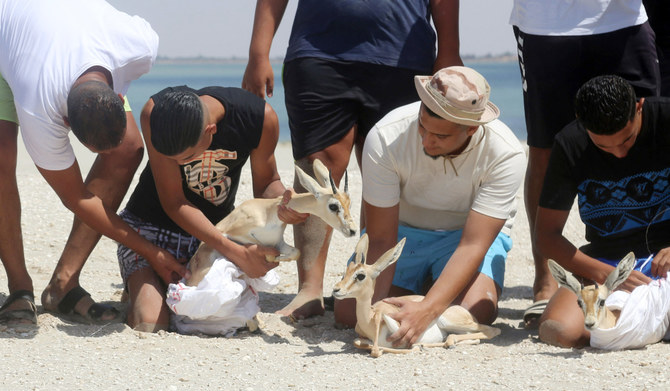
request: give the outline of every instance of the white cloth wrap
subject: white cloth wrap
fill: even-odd
[[[665,278],[653,281],[649,284],[636,287],[631,293],[620,291],[613,292],[606,300],[606,306],[611,309],[618,309],[622,312],[614,328],[608,329],[591,329],[590,346],[607,350],[635,349],[658,342],[663,339],[670,339],[669,327],[670,323],[670,289],[670,271]]]
[[[172,317],[172,323],[178,332],[187,334],[194,333],[201,333],[213,335],[233,335],[238,328],[246,326],[246,322],[254,317],[260,311],[258,291],[270,291],[276,287],[279,282],[279,277],[274,270],[270,270],[266,275],[260,278],[249,278],[234,264],[223,257],[216,260],[211,268],[197,287],[185,285],[184,280],[176,284],[169,284],[166,301],[168,306],[176,315]]]

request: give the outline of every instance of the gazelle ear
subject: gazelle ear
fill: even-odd
[[[605,286],[609,291],[613,290],[626,280],[630,274],[633,270],[636,262],[636,258],[633,252],[629,252],[618,264],[616,268],[609,274],[605,282]]]
[[[404,245],[406,241],[406,238],[403,238],[392,248],[388,250],[372,265],[373,269],[373,274],[370,276],[374,279],[384,270],[390,265],[397,261],[402,252]]]
[[[318,159],[313,160],[313,167],[314,175],[316,179],[321,186],[326,188],[330,186],[330,173],[326,166]]]
[[[549,269],[552,275],[557,282],[562,286],[563,286],[577,294],[581,291],[581,285],[577,279],[569,272],[552,259],[549,259],[548,262]]]
[[[360,238],[356,246],[355,251],[355,264],[366,264],[367,253],[369,244],[369,239],[367,233],[364,233]]]
[[[343,192],[348,195],[349,195],[348,188],[348,174],[346,170],[345,169],[344,176],[344,183]]]
[[[301,168],[296,165],[295,167],[295,171],[299,181],[306,190],[312,194],[318,199],[322,195],[324,194],[324,188],[313,178],[305,173]]]

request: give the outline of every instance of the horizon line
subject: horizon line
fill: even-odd
[[[166,63],[173,62],[198,62],[221,63],[245,63],[248,61],[248,57],[237,56],[221,57],[197,55],[199,56],[172,56],[158,55],[155,62],[162,62]],[[516,61],[517,55],[511,52],[505,52],[498,54],[493,54],[479,55],[467,54],[461,55],[462,60],[477,61]],[[269,58],[272,63],[283,62],[284,58],[283,56]]]

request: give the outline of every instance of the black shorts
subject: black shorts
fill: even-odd
[[[529,146],[541,148],[551,148],[554,137],[563,127],[574,120],[574,98],[577,91],[586,81],[598,75],[615,74],[627,79],[633,86],[638,97],[659,96],[659,70],[653,32],[647,23],[602,34],[582,36],[542,36],[523,33],[515,25],[514,32],[517,40],[519,61],[521,71],[526,122],[528,136],[527,141]]]
[[[343,138],[354,125],[358,125],[357,137],[365,137],[371,128],[386,114],[394,108],[419,100],[414,84],[414,75],[423,73],[413,70],[381,65],[347,61],[338,61],[315,58],[298,58],[285,63],[283,71],[283,81],[294,159],[300,159],[336,143]]]

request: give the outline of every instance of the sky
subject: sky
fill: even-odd
[[[107,0],[116,8],[127,13],[140,16],[149,21],[160,38],[159,55],[166,57],[195,57],[199,56],[227,58],[232,57],[247,58],[256,1],[250,0]],[[460,2],[460,27],[461,55],[472,55],[479,56],[515,53],[516,49],[512,29],[508,22],[513,0],[465,0]],[[283,57],[287,46],[290,30],[298,1],[294,0],[289,3],[272,45],[270,57]]]

